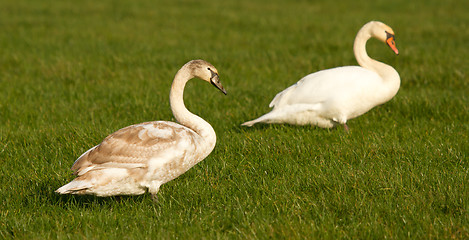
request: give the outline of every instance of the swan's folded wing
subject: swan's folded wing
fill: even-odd
[[[116,168],[143,168],[147,167],[148,161],[153,157],[160,155],[166,150],[173,148],[177,144],[179,139],[184,137],[192,139],[193,131],[178,124],[169,122],[158,121],[156,122],[150,122],[129,126],[119,130],[105,138],[102,143],[92,148],[86,152],[76,160],[71,169],[78,175],[82,175],[91,170],[111,167]]]
[[[278,94],[272,101],[270,105],[272,107],[276,107],[295,104],[317,104],[336,99],[351,99],[357,96],[363,95],[362,92],[375,88],[376,84],[381,84],[381,79],[378,74],[370,70],[357,66],[345,66],[324,70],[310,74],[304,77],[296,83]]]
[[[291,86],[282,91],[275,96],[269,105],[270,108],[275,107],[279,107],[285,104],[288,100],[291,93],[294,92],[297,86],[297,84],[295,84]]]

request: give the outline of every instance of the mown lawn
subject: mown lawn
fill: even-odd
[[[364,239],[469,239],[468,137],[469,129],[469,14],[469,1],[454,0],[380,1],[301,1],[257,0],[195,1],[190,0],[124,1],[36,1],[0,1],[0,238],[39,239],[87,238],[92,239],[198,239],[202,238],[267,239],[343,238]],[[69,169],[78,156],[114,131],[135,123],[154,120],[174,120],[168,102],[169,87],[176,71],[190,59],[206,59],[216,66],[229,95],[225,96],[209,85],[198,81],[189,82],[185,94],[186,107],[212,124],[218,136],[217,146],[210,156],[182,176],[162,186],[157,204],[148,195],[114,198],[100,198],[89,196],[59,196],[53,191],[73,178]],[[348,134],[340,127],[330,130],[308,126],[266,125],[244,128],[239,125],[268,111],[268,104],[277,93],[311,72],[343,65],[357,65],[351,48],[357,29],[370,20],[382,20],[394,29],[400,55],[396,56],[381,42],[372,39],[368,44],[369,55],[396,68],[401,77],[401,88],[393,100],[348,123],[351,130]]]

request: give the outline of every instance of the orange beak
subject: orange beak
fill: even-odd
[[[388,35],[386,41],[387,44],[395,53],[397,56],[399,53],[399,52],[397,48],[395,43],[395,39],[394,35],[387,33]]]

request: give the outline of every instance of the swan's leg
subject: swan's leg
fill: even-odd
[[[345,131],[348,132],[349,132],[349,129],[346,123],[347,121],[347,117],[345,116],[339,116],[341,117],[333,118],[332,119],[333,121],[339,124],[343,124],[344,126]]]

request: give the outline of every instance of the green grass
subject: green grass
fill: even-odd
[[[0,168],[0,238],[40,239],[71,238],[110,239],[176,239],[224,238],[247,239],[285,238],[420,239],[469,239],[468,137],[469,129],[469,47],[469,1],[454,0],[380,1],[244,1],[159,1],[46,1],[1,1],[0,6]],[[182,176],[162,186],[157,203],[153,203],[149,195],[117,198],[100,198],[89,196],[58,196],[53,191],[73,178],[69,169],[79,155],[117,129],[136,123],[153,120],[174,120],[168,102],[169,87],[176,71],[189,59],[206,59],[217,67],[228,95],[224,96],[208,84],[197,81],[189,82],[185,93],[186,107],[212,124],[218,135],[217,146],[210,156]],[[309,73],[331,67],[356,64],[351,49],[357,29],[370,20],[381,20],[394,28],[400,55],[396,57],[383,43],[373,40],[368,43],[369,55],[395,67],[402,78],[401,88],[393,100],[348,123],[351,130],[348,134],[341,128],[330,130],[307,126],[270,125],[242,128],[241,123],[269,111],[268,104],[275,94]]]

